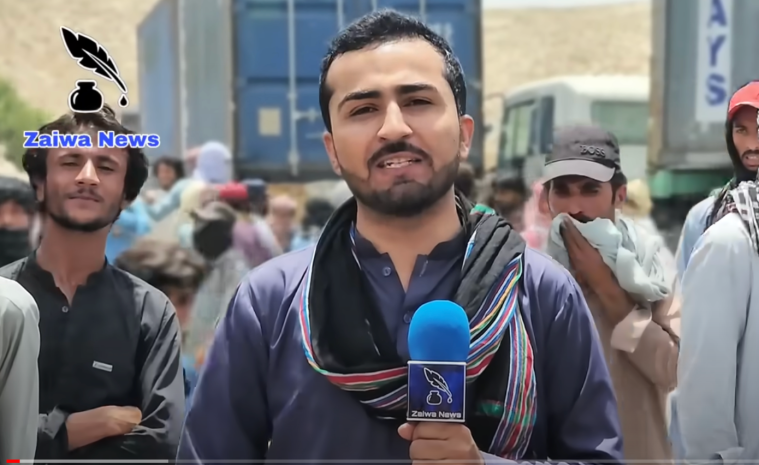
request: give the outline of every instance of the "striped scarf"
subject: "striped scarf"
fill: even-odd
[[[474,395],[473,408],[468,408],[467,425],[481,450],[512,460],[521,459],[526,453],[536,416],[536,386],[532,345],[519,306],[519,284],[523,273],[522,255],[525,244],[503,219],[459,197],[459,213],[468,241],[462,243],[462,279],[453,299],[464,308],[470,319],[471,345],[467,365],[467,380]],[[403,421],[405,417],[407,381],[407,366],[398,354],[373,300],[355,251],[355,201],[351,200],[335,212],[317,243],[307,274],[299,308],[304,352],[309,364],[336,386],[350,393],[376,418]]]
[[[728,199],[728,195],[731,190],[737,187],[738,183],[735,177],[732,177],[723,187],[714,189],[710,192],[709,197],[716,197],[710,213],[706,221],[706,229],[713,224],[726,213],[726,204]]]
[[[716,223],[721,218],[730,213],[737,213],[745,224],[749,233],[754,250],[759,254],[759,188],[756,181],[743,181],[735,187],[727,192],[722,203],[713,220],[712,224]]]

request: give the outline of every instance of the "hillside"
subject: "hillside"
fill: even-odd
[[[505,91],[533,80],[568,74],[643,74],[648,72],[650,49],[650,2],[621,5],[559,9],[487,10],[483,20],[484,48],[484,89],[486,95]],[[100,41],[115,58],[129,89],[130,100],[135,104],[138,100],[135,28],[157,0],[104,1],[90,0],[44,0],[45,8],[39,8],[37,0],[0,0],[0,30],[4,32],[4,46],[0,54],[0,76],[11,81],[25,100],[55,116],[66,110],[66,100],[77,79],[89,78],[64,51],[59,32],[60,25],[91,35]],[[486,103],[486,120],[497,124],[500,117],[500,106],[496,99]],[[120,94],[112,83],[102,82],[98,85],[104,92],[107,101],[115,105]],[[490,137],[487,155],[493,156],[495,138]]]
[[[66,53],[60,34],[61,26],[90,35],[101,43],[114,58],[128,88],[130,101],[135,105],[138,101],[136,49],[136,26],[155,4],[156,0],[102,1],[94,0],[0,0],[0,31],[3,31],[4,45],[0,55],[0,77],[10,79],[22,97],[32,104],[54,115],[67,111],[67,99],[77,79],[93,79],[94,74],[83,71]],[[107,102],[116,107],[121,94],[113,83],[98,78],[98,87],[104,94]]]
[[[537,80],[563,75],[578,74],[648,74],[651,49],[651,33],[650,2],[635,3],[598,7],[559,9],[492,10],[483,16],[484,82],[485,95],[507,91],[512,88]],[[489,99],[485,106],[486,122],[496,125],[500,123],[501,107],[498,99]],[[494,129],[486,144],[486,155],[490,158],[494,157],[497,143]]]

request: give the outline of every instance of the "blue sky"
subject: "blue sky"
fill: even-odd
[[[482,0],[484,8],[515,8],[538,7],[565,7],[580,6],[603,5],[625,3],[645,1],[651,0]]]

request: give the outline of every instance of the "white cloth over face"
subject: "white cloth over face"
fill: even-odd
[[[560,214],[552,221],[547,248],[547,253],[568,269],[572,268],[561,234],[561,224],[567,217],[573,222],[579,231],[592,246],[599,251],[603,260],[614,274],[620,286],[638,301],[653,302],[666,298],[671,293],[667,277],[660,255],[661,244],[654,237],[635,227],[633,222],[617,211],[615,223],[608,219],[599,218],[586,223],[582,223],[565,214]]]

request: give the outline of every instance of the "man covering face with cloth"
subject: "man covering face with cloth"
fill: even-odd
[[[617,210],[625,199],[626,179],[621,170],[619,147],[615,137],[602,129],[590,126],[560,128],[554,135],[552,152],[547,158],[544,170],[549,206],[553,219],[547,250],[550,255],[570,270],[579,282],[598,328],[617,396],[624,440],[625,459],[629,461],[652,461],[663,464],[672,457],[667,435],[665,404],[667,394],[675,387],[678,345],[679,310],[672,303],[672,293],[661,260],[660,242],[654,237],[635,227],[633,221],[623,217]]]

